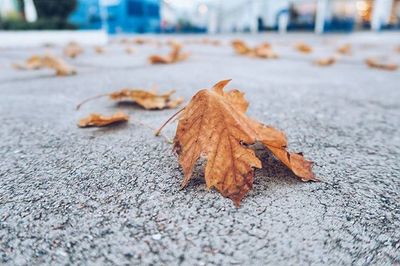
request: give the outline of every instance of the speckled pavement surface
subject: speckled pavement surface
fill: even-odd
[[[124,53],[125,46],[118,43],[110,44],[103,55],[96,55],[90,46],[83,55],[69,62],[78,68],[78,75],[64,78],[54,77],[51,70],[17,71],[9,65],[49,49],[59,55],[61,48],[0,49],[0,265],[301,265],[400,265],[400,133],[400,71],[390,72],[368,68],[362,61],[369,56],[389,56],[393,62],[400,63],[400,54],[393,50],[399,44],[395,34],[373,34],[316,36],[301,34],[283,36],[271,35],[244,36],[252,45],[268,39],[282,58],[275,61],[235,56],[227,42],[236,36],[219,37],[224,44],[219,47],[196,44],[184,45],[192,54],[189,60],[172,65],[151,66],[145,60],[150,53],[165,53],[169,49],[152,45],[134,46],[136,52],[130,56]],[[249,116],[287,132],[291,150],[301,151],[315,163],[314,170],[322,183],[303,183],[267,153],[260,153],[265,168],[256,171],[254,187],[238,208],[214,190],[206,190],[200,169],[187,189],[178,190],[183,176],[170,144],[152,135],[152,130],[140,125],[138,119],[156,129],[176,110],[146,111],[132,104],[115,104],[107,99],[100,99],[87,104],[79,111],[74,110],[74,105],[86,97],[127,87],[149,88],[157,85],[160,92],[173,88],[188,101],[195,92],[225,78],[233,78],[230,87],[242,89],[250,103]],[[120,109],[130,114],[132,119],[128,124],[109,128],[78,129],[76,125],[78,119],[92,112],[110,114]],[[354,55],[342,57],[336,65],[323,68],[311,64],[312,59],[332,54],[337,46],[347,42],[353,43]],[[298,54],[292,47],[297,40],[308,42],[316,49],[311,55]],[[164,133],[172,138],[177,124],[170,124]]]

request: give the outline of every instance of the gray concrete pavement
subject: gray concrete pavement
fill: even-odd
[[[64,78],[54,77],[49,70],[27,72],[10,69],[9,64],[46,49],[4,49],[0,51],[0,265],[126,264],[139,265],[392,265],[400,263],[400,179],[399,157],[400,153],[400,73],[370,69],[362,63],[366,56],[385,55],[399,63],[400,57],[393,49],[396,44],[396,35],[388,34],[377,37],[372,35],[338,35],[318,37],[312,35],[264,36],[245,36],[252,44],[268,39],[282,58],[275,60],[254,59],[236,56],[226,43],[232,36],[221,37],[225,45],[218,47],[191,44],[184,47],[193,54],[188,61],[172,65],[151,66],[146,61],[148,54],[168,51],[151,45],[135,46],[136,54],[126,55],[121,44],[109,44],[104,55],[97,55],[89,47],[81,57],[69,61],[78,68],[78,75]],[[105,98],[89,103],[79,111],[74,110],[75,104],[89,96],[128,87],[148,88],[156,84],[161,92],[173,88],[188,101],[195,92],[225,78],[233,78],[230,88],[242,89],[250,103],[249,115],[258,120],[281,129],[287,133],[291,149],[304,152],[306,157],[315,161],[315,172],[322,183],[302,183],[267,153],[262,153],[264,168],[256,171],[254,187],[238,209],[228,200],[215,191],[206,191],[201,171],[187,189],[180,191],[179,184],[183,176],[171,147],[160,138],[153,137],[151,130],[139,125],[137,119],[157,128],[176,110],[146,111],[132,105],[116,105]],[[76,127],[77,120],[93,111],[108,114],[118,109],[128,112],[133,119],[129,124],[108,128],[80,129]],[[354,54],[341,60],[331,67],[321,68],[311,64],[311,59],[331,54],[339,44],[345,42],[355,43]],[[317,50],[311,55],[298,54],[291,48],[296,39],[310,42]],[[176,123],[166,128],[165,133],[172,137]],[[53,47],[53,52],[60,53],[60,47]]]

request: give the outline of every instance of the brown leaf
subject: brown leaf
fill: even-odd
[[[349,44],[345,44],[341,46],[337,49],[338,54],[339,53],[345,55],[349,55],[351,54],[352,46]]]
[[[184,179],[181,186],[185,187],[190,181],[195,164],[200,157],[206,157],[205,178],[208,189],[214,187],[224,196],[229,197],[238,206],[242,198],[252,187],[254,175],[254,168],[262,168],[261,161],[257,158],[253,149],[248,146],[260,142],[268,149],[297,176],[303,181],[316,180],[311,168],[312,162],[305,160],[301,154],[295,153],[290,153],[286,150],[287,142],[285,135],[272,127],[264,125],[250,118],[245,114],[248,104],[241,92],[237,90],[226,92],[222,90],[230,80],[225,80],[218,83],[210,90],[204,89],[195,94],[187,106],[183,110],[179,116],[179,121],[174,143],[174,147],[179,157],[179,161],[184,173]]]
[[[56,75],[61,76],[71,75],[76,74],[76,72],[75,68],[66,63],[63,59],[56,57],[52,55],[47,55],[41,56],[35,55],[30,58],[23,64],[14,64],[13,66],[18,69],[30,70],[44,68],[44,67],[51,68],[55,70],[56,70]]]
[[[111,116],[104,116],[100,114],[96,113],[92,113],[87,117],[80,120],[78,124],[79,127],[94,127],[92,126],[101,127],[106,126],[117,123],[121,123],[126,122],[129,120],[129,116],[122,112],[118,112]]]
[[[321,66],[328,66],[332,65],[336,62],[336,58],[333,56],[329,56],[331,57],[321,58],[314,61],[314,64]]]
[[[295,47],[299,52],[306,53],[311,53],[312,51],[313,50],[311,46],[305,43],[301,42],[300,42],[296,44]]]
[[[146,109],[156,109],[175,108],[183,102],[183,98],[171,99],[171,95],[176,91],[170,91],[166,93],[160,95],[156,93],[151,91],[137,90],[127,89],[123,89],[123,90],[111,93],[110,98],[114,100],[122,100],[126,99],[131,100]]]
[[[253,50],[249,47],[248,47],[244,41],[237,39],[235,41],[234,39],[231,43],[236,53],[241,55],[245,55],[251,52]]]
[[[17,69],[26,70],[31,70],[40,69],[42,66],[42,60],[41,56],[35,55],[32,56],[25,61],[27,62],[20,64],[22,63],[17,63],[13,64],[13,67]]]
[[[74,42],[70,42],[64,49],[64,55],[71,58],[75,58],[76,57],[82,53],[83,53],[83,49],[78,43]]]
[[[237,54],[249,56],[253,57],[268,58],[273,59],[278,58],[278,56],[272,49],[271,45],[268,43],[264,43],[253,48],[248,47],[242,40],[235,40],[231,42],[234,49]]]
[[[397,70],[398,66],[398,65],[393,63],[389,63],[383,62],[373,58],[367,58],[365,61],[368,66],[372,68],[376,68],[384,70],[393,71]]]
[[[142,45],[148,43],[152,42],[151,41],[150,39],[146,39],[141,37],[138,37],[134,39],[131,41],[135,44]]]
[[[106,51],[105,50],[103,47],[99,46],[95,46],[94,49],[97,54],[102,54]]]
[[[149,110],[156,109],[170,109],[175,108],[180,105],[184,101],[181,97],[174,99],[171,98],[172,94],[176,91],[172,90],[163,94],[158,94],[153,91],[147,91],[139,89],[122,89],[122,90],[114,92],[107,94],[98,95],[85,100],[77,105],[77,110],[85,103],[91,100],[101,97],[105,96],[109,96],[113,100],[119,101],[124,100],[128,100],[132,101],[136,103],[145,109]]]
[[[254,48],[254,53],[256,57],[265,58],[274,59],[278,58],[278,56],[272,49],[270,44],[266,43],[263,44],[258,46]]]
[[[125,48],[125,52],[128,54],[133,54],[135,50],[131,47],[129,46]]]
[[[151,55],[149,58],[149,62],[152,64],[170,64],[185,60],[188,58],[189,54],[187,53],[183,53],[181,52],[182,48],[182,45],[178,43],[173,43],[172,45],[171,43],[172,49],[169,55]]]
[[[73,67],[68,64],[63,60],[60,58],[51,55],[47,55],[42,58],[43,65],[49,68],[56,70],[56,75],[61,76],[73,75],[77,73],[74,67]]]

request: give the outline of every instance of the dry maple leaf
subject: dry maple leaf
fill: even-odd
[[[76,57],[82,53],[83,53],[83,49],[78,43],[74,42],[70,42],[64,49],[64,55],[71,58],[75,58]]]
[[[188,105],[181,112],[178,119],[178,125],[174,142],[174,148],[179,157],[179,161],[184,173],[184,179],[180,187],[185,187],[191,179],[194,167],[199,158],[203,157],[207,160],[205,168],[205,178],[208,189],[214,187],[224,196],[229,197],[238,206],[242,198],[252,187],[254,175],[254,168],[262,168],[261,161],[257,158],[253,149],[248,146],[260,142],[268,149],[297,176],[304,181],[317,180],[312,171],[312,162],[305,160],[301,153],[290,153],[286,150],[287,142],[285,135],[272,127],[264,125],[250,118],[246,114],[248,103],[245,99],[243,93],[238,90],[234,90],[227,92],[222,91],[230,80],[225,80],[215,84],[211,90],[205,89],[201,90],[195,94]]]
[[[295,47],[299,52],[306,53],[311,53],[312,51],[312,47],[309,45],[305,43],[301,42],[295,45]]]
[[[182,45],[178,43],[174,43],[171,45],[172,49],[171,52],[167,55],[151,55],[149,58],[149,62],[152,64],[169,64],[178,62],[187,59],[189,55],[188,53],[183,53],[181,52],[182,48]]]
[[[336,57],[332,56],[325,58],[321,58],[314,61],[314,64],[321,66],[328,66],[333,65],[336,61]]]
[[[351,52],[352,46],[349,44],[345,44],[341,46],[337,49],[337,52],[344,55],[348,55],[352,53]]]
[[[23,64],[14,64],[13,66],[18,69],[31,70],[43,68],[45,67],[50,68],[56,70],[56,75],[63,76],[76,74],[76,72],[75,68],[66,63],[65,61],[60,58],[56,57],[52,55],[47,55],[41,56],[35,55],[31,57]]]
[[[397,70],[398,66],[397,64],[391,63],[381,62],[376,59],[372,58],[367,58],[365,61],[368,66],[372,68],[376,68],[384,70],[393,71]]]
[[[87,117],[80,120],[78,124],[79,127],[95,127],[93,126],[100,127],[107,126],[113,124],[126,122],[129,120],[129,116],[122,112],[118,112],[111,116],[104,116],[100,114],[96,113],[92,113]]]
[[[233,42],[232,40],[232,45],[236,53],[241,55],[245,55],[253,57],[268,58],[275,59],[273,58],[278,58],[278,56],[272,49],[271,45],[268,43],[264,43],[253,48],[248,47],[243,41],[239,40],[234,40]]]
[[[122,100],[130,100],[136,103],[145,109],[149,110],[154,109],[163,109],[167,108],[170,109],[175,108],[183,102],[183,98],[178,97],[180,98],[172,99],[171,96],[176,91],[172,90],[163,94],[158,94],[153,91],[147,91],[139,89],[122,89],[122,90],[114,92],[107,94],[103,94],[95,96],[85,100],[77,105],[77,110],[85,103],[91,100],[102,97],[106,96],[110,96],[110,99],[119,101]]]

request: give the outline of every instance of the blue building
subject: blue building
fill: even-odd
[[[101,13],[99,0],[78,0],[77,8],[71,15],[69,18],[69,21],[80,29],[102,29],[102,24]]]
[[[98,29],[103,27],[110,33],[127,32],[125,33],[134,32],[140,33],[151,32],[158,32],[160,29],[160,0],[78,0],[78,6],[75,12],[70,17],[70,22],[75,24],[81,29]]]

